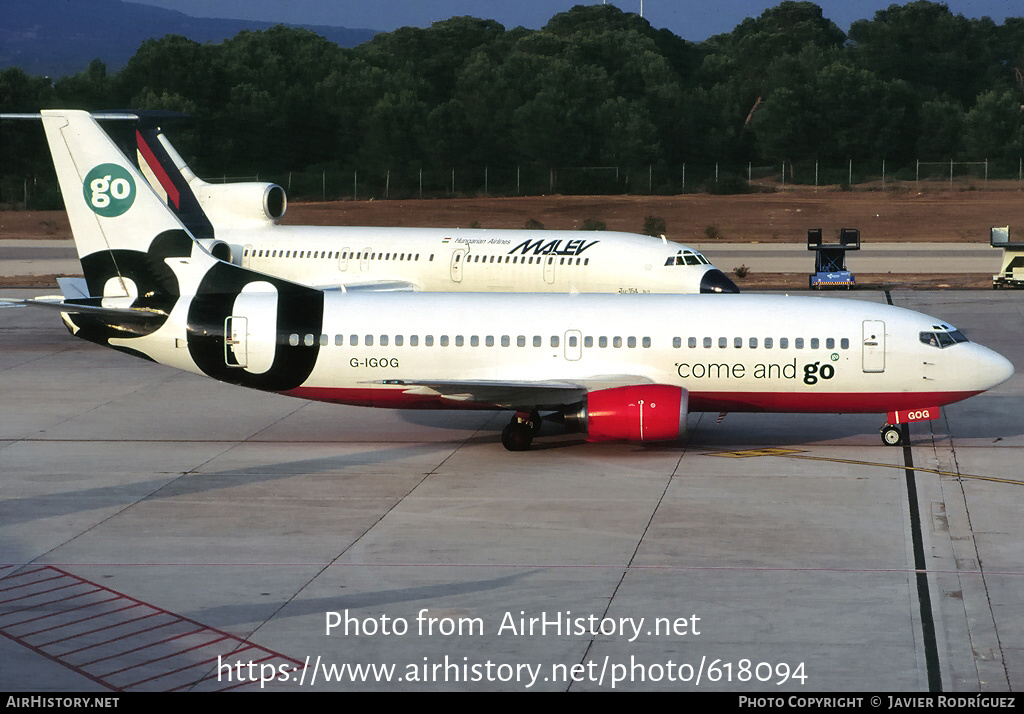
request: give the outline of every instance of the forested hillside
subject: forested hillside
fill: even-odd
[[[200,175],[255,176],[294,181],[293,194],[379,196],[430,193],[608,190],[669,192],[741,185],[754,166],[798,166],[805,181],[810,166],[841,167],[840,183],[856,167],[886,165],[893,174],[923,161],[990,161],[990,171],[1016,178],[1024,150],[1023,91],[1016,68],[1024,69],[1024,17],[1002,23],[953,15],[945,5],[922,0],[884,10],[843,32],[811,2],[785,2],[697,45],[610,5],[579,6],[553,17],[542,30],[509,29],[489,20],[458,16],[423,29],[405,27],[348,50],[307,31],[278,27],[265,32],[244,32],[220,44],[198,44],[177,35],[145,42],[119,73],[109,75],[98,60],[79,74],[54,83],[11,68],[0,74],[0,111],[30,111],[45,107],[171,109],[191,113],[195,119],[167,131]],[[38,126],[2,124],[0,201],[17,200],[29,177],[46,182],[48,159]]]

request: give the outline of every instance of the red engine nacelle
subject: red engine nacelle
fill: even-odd
[[[575,422],[580,431],[585,431],[589,442],[617,440],[644,441],[666,441],[678,439],[685,435],[688,409],[688,391],[682,388],[663,385],[645,385],[614,388],[592,392],[588,396],[585,405],[575,414],[567,415],[569,421]]]

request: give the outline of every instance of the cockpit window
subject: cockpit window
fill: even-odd
[[[677,266],[688,265],[698,265],[703,264],[710,265],[711,263],[699,253],[688,251],[684,252],[681,251],[674,256],[668,258],[665,263],[666,266],[677,265]]]
[[[946,332],[920,332],[920,341],[925,344],[942,349],[957,343],[970,341],[958,330],[954,330]]]

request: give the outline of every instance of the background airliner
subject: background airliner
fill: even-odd
[[[219,260],[197,242],[87,113],[55,109],[42,117],[91,297],[39,303],[61,311],[74,335],[138,356],[226,382],[309,399],[368,406],[515,410],[501,440],[508,450],[528,449],[543,412],[587,434],[587,440],[677,440],[685,431],[688,411],[889,412],[882,440],[899,443],[898,421],[937,418],[940,406],[978,394],[1010,378],[1014,368],[1004,357],[967,339],[948,323],[913,311],[850,300],[773,296],[492,294],[343,292],[316,289]]]
[[[217,258],[314,287],[392,291],[677,293],[737,293],[738,287],[699,252],[687,246],[644,235],[609,231],[586,231],[284,226],[277,222],[286,212],[287,200],[282,187],[267,183],[210,184],[196,176],[154,121],[162,114],[103,114],[107,118],[140,118],[130,150],[150,184],[187,227]]]

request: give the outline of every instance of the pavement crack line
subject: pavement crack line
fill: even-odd
[[[602,620],[606,618],[619,590],[624,582],[625,578],[633,567],[634,562],[640,547],[655,518],[680,467],[682,460],[690,446],[689,439],[683,446],[675,465],[671,471],[643,529],[635,545],[628,562],[622,570],[619,579],[616,583],[601,616]],[[578,664],[585,665],[596,640],[596,634],[588,642]],[[569,680],[566,692],[572,688],[572,680]]]
[[[985,682],[991,672],[982,670],[980,653],[984,652],[992,642],[984,643],[985,635],[989,634],[994,639],[995,647],[992,655],[998,655],[998,664],[1007,692],[1011,687],[1007,670],[1003,646],[995,619],[991,591],[975,533],[965,479],[960,477],[949,480],[940,478],[940,491],[947,484],[954,489],[958,500],[957,506],[962,508],[965,529],[969,535],[969,551],[977,565],[970,573],[979,577],[985,604],[985,623],[971,615],[969,594],[977,590],[963,580],[964,573],[957,561],[957,578],[963,595],[964,615],[969,637],[975,657],[975,667],[979,683]],[[953,472],[939,475],[959,476],[961,470],[955,445],[951,437],[948,415],[943,411],[944,436],[942,446],[948,449]],[[962,544],[965,538],[950,531],[948,535],[954,547],[954,556],[957,556],[957,545]],[[938,464],[940,440],[932,425],[933,446]],[[949,499],[944,496],[943,501],[948,503]],[[984,632],[990,627],[990,633]]]
[[[244,639],[250,642],[264,626],[268,624],[324,573],[335,564],[347,553],[364,539],[368,534],[422,485],[431,476],[437,473],[444,464],[462,448],[470,442],[493,421],[493,417],[484,422],[480,427],[467,437],[459,442],[434,466],[418,480],[400,497],[375,520],[370,524],[356,537],[295,590],[295,592],[284,601],[260,623],[256,625]]]

